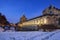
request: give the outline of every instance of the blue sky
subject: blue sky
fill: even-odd
[[[60,0],[0,0],[0,12],[4,15],[6,16],[7,20],[11,23],[16,23],[20,21],[20,18],[24,13],[25,15],[28,19],[36,17],[36,16],[40,16],[41,15],[43,10],[49,6],[51,4],[57,7],[58,8],[60,8]]]

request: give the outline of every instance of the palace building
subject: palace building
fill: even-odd
[[[18,26],[22,27],[25,26],[37,26],[38,25],[39,26],[44,25],[48,25],[52,24],[53,25],[58,25],[56,26],[60,25],[60,9],[57,8],[51,5],[48,7],[44,10],[43,9],[42,15],[28,20],[27,19],[24,15],[22,16],[19,23],[18,22]]]

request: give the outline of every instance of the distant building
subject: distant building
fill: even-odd
[[[20,20],[21,20],[18,24],[18,26],[22,27],[25,26],[35,26],[39,25],[39,26],[47,24],[46,25],[52,24],[53,25],[60,25],[60,9],[57,8],[51,5],[49,7],[44,10],[43,9],[42,15],[28,20],[27,21],[24,15]]]

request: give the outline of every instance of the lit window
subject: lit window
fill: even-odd
[[[47,24],[47,20],[48,19],[44,18],[44,24]]]

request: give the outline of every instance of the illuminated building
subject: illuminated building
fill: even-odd
[[[23,26],[36,26],[39,25],[40,27],[41,25],[49,25],[49,24],[52,24],[52,25],[60,25],[60,9],[56,8],[54,6],[51,5],[47,8],[45,10],[44,9],[41,16],[36,17],[28,20],[26,20],[26,18],[25,17],[22,17],[22,19],[21,19],[22,20],[22,23],[20,22],[18,23],[18,26],[23,27]],[[24,19],[22,20],[22,19]],[[23,20],[24,20],[24,21]]]

